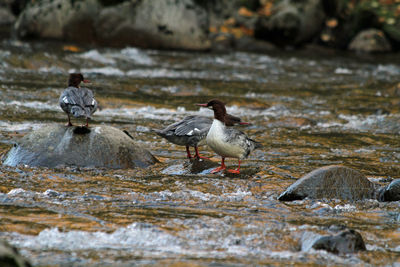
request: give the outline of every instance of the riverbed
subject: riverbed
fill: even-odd
[[[365,174],[371,181],[385,185],[400,175],[400,55],[361,57],[343,53],[299,51],[284,51],[268,54],[259,54],[240,52],[215,53],[145,50],[129,47],[124,48],[84,47],[60,43],[6,41],[0,44],[0,155],[4,156],[19,138],[47,124],[66,124],[68,118],[58,105],[58,98],[65,87],[69,72],[80,72],[92,82],[86,86],[94,91],[100,106],[89,125],[105,124],[128,131],[138,143],[152,152],[161,162],[146,169],[115,170],[72,167],[42,168],[0,166],[0,236],[18,248],[36,266],[232,266],[267,265],[357,266],[374,265],[398,266],[400,258],[400,215],[399,202],[379,202],[373,199],[354,202],[330,199],[281,202],[276,199],[287,187],[303,175],[319,167],[336,164],[353,168]],[[210,174],[209,170],[193,174],[184,148],[170,143],[156,135],[151,129],[160,129],[189,115],[213,116],[212,111],[195,106],[217,97],[226,103],[228,112],[252,124],[236,127],[263,144],[263,149],[254,151],[243,163],[241,174]],[[365,240],[367,251],[345,255],[336,255],[320,250],[302,250],[303,236],[309,234],[329,235],[348,228],[358,231]],[[218,163],[221,159],[205,146],[200,148],[200,153]],[[237,160],[229,159],[226,163],[229,168],[236,168]]]

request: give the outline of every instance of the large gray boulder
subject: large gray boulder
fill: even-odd
[[[146,167],[157,162],[157,159],[148,151],[137,144],[126,134],[118,129],[108,126],[93,126],[89,128],[83,127],[69,127],[61,125],[47,125],[27,135],[8,152],[3,164],[11,166],[15,166],[22,164],[33,166],[53,167],[68,166],[93,167],[123,168]]]
[[[176,0],[116,1],[117,5],[103,6],[101,0],[83,0],[79,1],[59,0],[44,0],[42,1],[32,1],[20,15],[14,26],[15,35],[20,38],[36,37],[89,42],[94,42],[102,44],[123,46],[130,45],[147,48],[166,48],[196,50],[202,50],[210,48],[211,44],[208,38],[208,15],[205,9],[197,4],[194,0]]]
[[[371,182],[361,173],[353,169],[347,167],[336,165],[332,165],[319,168],[307,174],[288,187],[278,198],[279,200],[284,201],[300,200],[306,198],[306,197],[314,199],[334,199],[357,200],[377,198],[379,186]]]
[[[71,1],[61,0],[44,0],[42,1],[32,1],[19,16],[14,26],[14,30],[17,37],[22,38],[30,38],[35,37],[57,39],[64,39],[82,41],[95,41],[93,21],[97,15],[101,6],[97,0]]]
[[[128,44],[141,47],[162,48],[170,48],[196,50],[202,50],[210,48],[211,44],[208,38],[208,24],[207,13],[205,9],[199,6],[192,0],[145,0],[147,1],[127,2],[114,6],[102,9],[95,24],[96,34],[101,42],[114,45]]]

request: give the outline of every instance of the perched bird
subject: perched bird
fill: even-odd
[[[255,149],[263,147],[261,144],[247,137],[246,134],[236,129],[226,127],[226,109],[224,103],[218,100],[214,99],[205,104],[198,104],[196,105],[212,108],[214,112],[214,119],[206,138],[207,145],[218,154],[222,157],[221,166],[211,171],[212,174],[220,171],[226,169],[224,161],[226,157],[238,158],[239,167],[235,170],[226,170],[231,173],[240,173],[240,164],[242,159],[247,158],[250,153]]]
[[[154,130],[157,134],[166,139],[170,142],[179,145],[186,147],[187,156],[189,159],[192,158],[189,147],[195,147],[195,157],[207,159],[207,158],[199,155],[198,146],[205,145],[205,139],[210,128],[212,124],[212,118],[207,117],[203,116],[194,115],[190,115],[185,117],[184,119],[178,122],[172,124],[161,130]],[[250,123],[242,122],[240,118],[233,116],[227,113],[225,117],[227,127],[228,126],[232,126],[236,124],[248,124]]]
[[[69,75],[68,86],[62,93],[59,99],[59,103],[64,112],[66,112],[68,116],[68,122],[67,126],[72,126],[70,118],[71,113],[76,118],[86,118],[86,127],[88,127],[88,120],[91,119],[92,114],[96,111],[97,107],[97,102],[94,98],[93,92],[87,88],[81,88],[79,83],[83,82],[86,83],[90,81],[84,79],[83,75],[79,73],[73,73]]]

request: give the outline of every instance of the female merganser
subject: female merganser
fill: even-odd
[[[226,169],[224,162],[225,158],[228,157],[238,158],[239,167],[235,170],[226,170],[231,173],[240,173],[240,164],[242,159],[247,158],[250,153],[255,149],[263,147],[261,144],[249,138],[241,131],[231,128],[227,128],[225,118],[226,111],[224,103],[218,100],[212,100],[205,104],[198,104],[196,105],[213,108],[214,113],[214,119],[206,138],[207,145],[222,157],[221,166],[211,171],[212,174],[220,171]]]
[[[166,139],[170,142],[177,145],[186,146],[187,157],[190,159],[192,157],[190,153],[189,147],[195,147],[195,157],[207,159],[207,158],[199,155],[198,146],[205,144],[205,139],[210,128],[212,124],[212,119],[208,117],[195,115],[186,116],[183,120],[172,124],[161,130],[154,130],[157,134]],[[240,118],[233,116],[229,114],[226,114],[226,126],[232,126],[236,124],[248,124],[250,123],[242,122]]]
[[[68,116],[68,122],[67,126],[72,126],[70,118],[70,114],[77,118],[86,118],[86,127],[88,127],[88,120],[91,119],[91,115],[96,111],[97,107],[97,102],[94,98],[93,92],[89,89],[85,88],[80,88],[80,83],[82,82],[86,83],[90,81],[84,79],[83,75],[79,73],[73,73],[69,75],[68,86],[62,93],[59,99],[59,103],[64,112],[66,112]]]

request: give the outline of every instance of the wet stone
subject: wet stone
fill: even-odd
[[[177,164],[169,166],[162,171],[163,174],[175,175],[194,174],[204,174],[208,173],[214,168],[218,167],[220,165],[219,164],[210,160],[204,159],[198,160],[200,159],[190,159],[192,160],[187,160],[183,163],[181,164]]]
[[[375,198],[378,186],[371,182],[361,173],[353,169],[347,167],[334,165],[319,168],[307,174],[286,189],[278,198],[278,200],[285,201],[301,200],[307,197],[314,199],[328,199],[359,200],[371,198]]]
[[[22,164],[30,166],[55,167],[69,166],[88,167],[125,168],[146,167],[157,162],[157,159],[147,150],[136,144],[132,138],[122,131],[113,127],[105,126],[93,126],[89,128],[83,127],[68,127],[61,125],[47,125],[23,137],[8,153],[3,163],[4,165],[15,166]]]
[[[302,238],[302,242],[301,246],[303,251],[307,251],[311,248],[318,250],[325,250],[332,253],[337,254],[342,254],[355,253],[359,251],[365,251],[366,247],[363,239],[360,233],[354,230],[350,229],[341,232],[336,235],[322,236],[309,232],[305,232]]]
[[[397,180],[394,180],[387,186],[381,189],[379,196],[379,200],[384,201],[399,201],[400,199],[400,179],[395,179]]]

